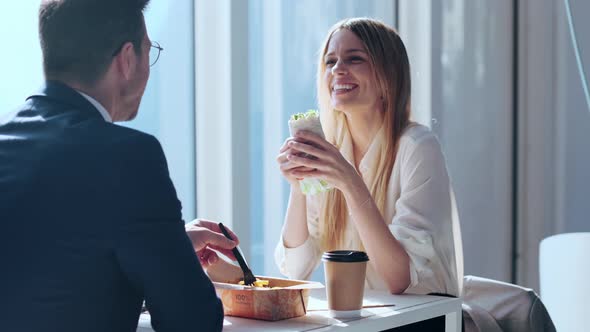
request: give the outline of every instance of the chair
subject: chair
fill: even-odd
[[[540,291],[541,297],[549,312],[558,331],[562,332],[577,331],[589,331],[588,322],[590,314],[590,233],[567,233],[548,237],[541,241],[539,258],[540,262]]]
[[[463,303],[464,331],[466,332],[554,332],[555,328],[549,315],[542,302],[533,290],[516,285],[495,280],[472,276],[465,276],[463,287]]]
[[[459,279],[459,287],[462,299],[463,323],[463,332],[520,332],[535,331],[554,332],[555,328],[548,313],[540,299],[533,290],[495,280],[472,276],[463,276],[464,272],[463,261],[463,254],[460,227],[458,222],[459,219],[454,194],[451,190],[451,197],[453,209],[453,230],[457,270],[456,272]]]

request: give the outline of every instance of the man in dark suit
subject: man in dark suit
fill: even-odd
[[[151,43],[146,31],[143,12],[149,0],[43,0],[39,13],[39,29],[46,82],[39,92],[30,96],[20,110],[0,120],[0,331],[135,331],[144,299],[151,314],[153,327],[158,331],[204,331],[221,330],[223,323],[222,306],[195,253],[207,264],[216,262],[212,248],[227,252],[238,243],[224,238],[214,223],[205,221],[194,223],[186,228],[181,219],[181,206],[169,176],[166,160],[158,140],[150,135],[111,123],[135,118],[149,75]]]

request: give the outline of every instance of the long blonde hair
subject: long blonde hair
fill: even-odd
[[[345,115],[341,112],[333,109],[330,100],[330,90],[323,78],[326,68],[324,60],[331,38],[334,33],[342,29],[347,29],[354,33],[363,43],[369,55],[377,84],[383,97],[384,125],[386,140],[381,146],[378,159],[375,163],[377,171],[368,187],[374,200],[382,215],[384,215],[385,203],[387,188],[394,164],[400,138],[403,131],[409,124],[411,87],[409,61],[405,47],[397,32],[392,28],[376,20],[367,18],[352,18],[340,21],[331,28],[320,52],[317,75],[317,93],[322,125],[328,141],[340,148],[343,140],[345,131],[348,131]],[[320,221],[321,245],[323,250],[332,250],[341,248],[343,239],[347,213],[347,207],[343,194],[338,190],[331,190],[326,195],[320,206]]]

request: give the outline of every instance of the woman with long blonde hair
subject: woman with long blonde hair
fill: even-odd
[[[326,139],[302,130],[286,140],[277,157],[281,172],[291,185],[290,197],[281,238],[276,248],[275,257],[281,272],[291,278],[306,280],[317,266],[324,251],[340,249],[365,250],[370,258],[366,278],[366,288],[387,289],[393,293],[443,293],[459,296],[461,273],[456,251],[461,247],[455,244],[453,235],[454,201],[444,158],[437,138],[428,128],[410,121],[410,105],[411,87],[409,61],[404,44],[395,30],[376,20],[365,18],[354,18],[341,21],[332,27],[320,52],[317,77],[317,91],[321,122]],[[327,192],[307,197],[300,190],[298,180],[307,177],[324,179],[335,188]]]

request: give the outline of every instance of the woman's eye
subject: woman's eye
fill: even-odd
[[[360,57],[352,57],[348,60],[352,63],[360,63],[364,61],[364,59]]]
[[[329,59],[325,61],[325,65],[328,66],[333,66],[336,62],[336,61],[332,59]]]

